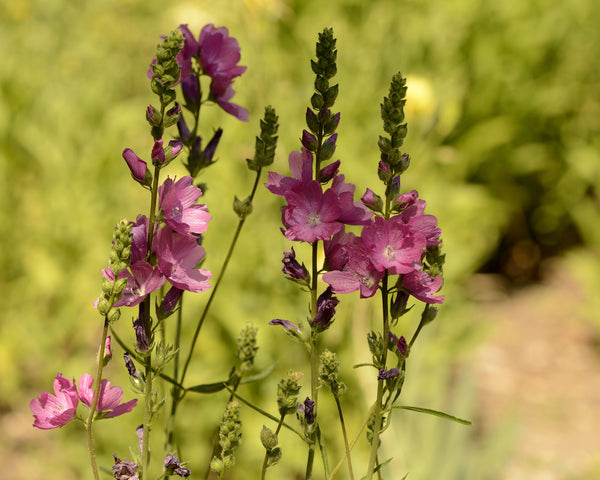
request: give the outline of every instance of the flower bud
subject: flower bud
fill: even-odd
[[[264,425],[260,433],[260,439],[263,446],[268,452],[270,451],[278,445],[278,439],[277,435]]]

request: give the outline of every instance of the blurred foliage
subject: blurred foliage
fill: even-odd
[[[273,104],[280,117],[280,141],[275,169],[287,173],[287,153],[297,150],[313,80],[309,65],[318,32],[331,25],[338,39],[339,100],[336,106],[342,112],[337,153],[347,179],[357,184],[357,194],[376,184],[377,136],[381,130],[379,104],[395,71],[408,75],[407,143],[412,162],[402,188],[417,188],[445,232],[447,304],[410,361],[406,401],[467,417],[478,410],[467,373],[453,385],[449,368],[468,362],[470,351],[484,333],[473,318],[463,285],[475,271],[498,272],[517,282],[535,279],[542,259],[579,246],[571,258],[592,291],[600,284],[600,212],[598,194],[600,183],[600,33],[593,19],[600,18],[600,5],[597,1],[505,0],[398,1],[394,0],[222,0],[218,2],[115,0],[81,2],[62,0],[0,1],[0,41],[5,50],[0,71],[0,287],[4,298],[0,337],[0,409],[8,439],[14,478],[52,473],[55,478],[74,479],[89,475],[77,425],[53,432],[33,431],[27,401],[50,387],[57,370],[70,378],[91,370],[101,325],[91,303],[99,293],[100,270],[105,265],[113,225],[122,215],[133,219],[148,203],[145,193],[131,181],[120,153],[126,146],[146,155],[152,148],[143,113],[152,99],[145,73],[160,35],[185,22],[197,33],[206,22],[227,26],[242,46],[242,63],[249,69],[236,83],[236,101],[250,110],[250,123],[242,124],[213,107],[203,116],[206,139],[219,124],[225,129],[216,164],[203,179],[210,186],[204,199],[214,217],[206,236],[207,268],[217,270],[236,222],[230,203],[249,189],[244,159],[250,156],[264,105]],[[281,373],[305,360],[301,347],[292,344],[281,359],[282,332],[265,326],[274,317],[298,320],[307,300],[280,275],[280,258],[288,245],[279,234],[279,199],[260,191],[240,247],[201,340],[190,381],[200,383],[225,379],[233,359],[234,338],[247,320],[260,325],[258,369],[279,361],[268,382],[249,386],[244,392],[274,411],[274,387]],[[444,465],[444,479],[492,479],[510,451],[511,431],[483,433],[409,412],[397,412],[396,425],[384,443],[413,479],[435,478]],[[364,339],[378,308],[348,295],[341,304],[337,323],[325,337],[347,368],[346,382],[355,394],[345,397],[350,432],[357,431],[374,389],[361,369],[353,376],[349,366],[369,360]],[[220,419],[225,398],[221,404],[201,399],[186,403],[182,455],[199,471],[208,461],[211,426],[206,419]],[[120,423],[99,424],[99,457],[105,462],[137,442],[133,430],[139,420],[133,413]],[[258,431],[265,419],[247,410],[239,465],[259,465]],[[305,449],[295,438],[282,440],[285,464],[301,469]],[[205,299],[198,295],[184,300],[190,325]],[[107,372],[114,384],[127,385],[124,369],[115,361]],[[124,339],[131,337],[128,311],[118,325]],[[239,467],[234,478],[254,478]],[[35,473],[29,460],[44,457]],[[414,319],[408,318],[404,329],[414,328]],[[324,399],[324,412],[336,412]],[[357,450],[357,466],[366,453]],[[394,452],[396,432],[401,453]]]

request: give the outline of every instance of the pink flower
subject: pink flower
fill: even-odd
[[[392,274],[403,274],[411,272],[420,266],[420,261],[427,241],[424,235],[418,232],[414,233],[396,216],[387,221],[377,215],[371,224],[364,227],[361,235],[364,245],[369,252],[369,257],[375,268],[382,273],[386,269]]]
[[[198,43],[199,47],[200,62],[204,73],[208,75],[212,78],[222,80],[226,79],[230,81],[234,78],[239,76],[246,70],[245,66],[237,65],[241,58],[239,45],[236,39],[230,36],[227,27],[216,27],[212,24],[205,25],[200,34]]]
[[[404,223],[409,226],[412,231],[421,233],[427,238],[427,246],[432,246],[440,244],[441,229],[437,225],[437,218],[432,215],[423,214],[427,203],[425,201],[414,197],[409,197],[405,209],[397,216]],[[396,201],[405,201],[402,194]],[[417,193],[413,190],[410,195]]]
[[[351,183],[346,183],[344,175],[337,175],[333,180],[331,188],[336,194],[338,198],[338,205],[340,209],[340,214],[338,218],[339,222],[349,225],[368,225],[371,221],[372,213],[360,202],[354,202],[354,197],[355,185]]]
[[[191,236],[177,233],[165,227],[159,230],[153,242],[153,251],[157,254],[158,260],[157,267],[173,286],[186,291],[197,292],[205,291],[210,288],[209,280],[212,274],[209,270],[195,268],[205,256],[205,250],[197,243],[197,239]]]
[[[140,260],[130,266],[130,272],[126,270],[121,272],[120,278],[127,278],[127,285],[122,293],[121,299],[115,303],[114,307],[127,306],[135,306],[140,304],[148,294],[160,288],[165,282],[166,278],[159,269],[154,267],[144,260]],[[114,277],[113,272],[107,269],[103,271],[103,275],[111,281]]]
[[[33,426],[42,429],[51,429],[64,426],[74,418],[79,401],[74,378],[72,383],[59,372],[54,381],[54,389],[55,395],[45,392],[42,393],[41,397],[33,399],[29,404],[35,418]]]
[[[117,386],[112,386],[108,380],[102,379],[96,409],[105,418],[112,418],[130,412],[137,404],[137,398],[124,403],[120,404],[123,396],[123,391],[121,387]],[[92,387],[94,380],[90,374],[85,373],[80,378],[78,383],[79,393],[79,397],[84,404],[91,408],[94,398],[94,391]]]
[[[334,293],[349,293],[360,289],[360,298],[368,298],[374,295],[384,274],[376,269],[369,258],[369,253],[362,243],[362,239],[351,233],[337,233],[330,242],[325,242],[325,249],[327,261],[327,267],[331,270],[323,275],[323,280],[331,286]]]
[[[313,156],[306,148],[302,148],[302,152],[292,151],[289,156],[289,166],[292,177],[287,177],[275,172],[269,172],[268,177],[268,182],[264,184],[268,190],[275,195],[284,196],[286,192],[298,185],[312,180],[312,170]]]
[[[282,220],[287,229],[284,234],[289,240],[298,240],[312,243],[319,239],[326,240],[343,228],[342,224],[337,221],[340,214],[337,197],[334,191],[329,188],[324,194],[318,181],[312,181],[302,183],[285,194],[288,205],[282,208]]]
[[[205,232],[211,216],[207,211],[207,207],[203,204],[199,205],[194,204],[202,194],[201,189],[196,186],[192,185],[193,178],[189,176],[185,176],[176,182],[168,177],[159,189],[160,206],[167,225],[178,233],[185,234],[193,233],[198,234]]]
[[[426,271],[414,271],[405,275],[402,280],[402,286],[414,297],[423,302],[430,304],[442,304],[446,296],[443,295],[437,296],[433,295],[441,288],[442,282],[442,276],[431,277]]]

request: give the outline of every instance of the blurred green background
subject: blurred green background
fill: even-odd
[[[553,392],[575,391],[574,404],[549,407],[549,434],[564,439],[578,425],[564,409],[589,413],[583,424],[598,419],[597,408],[584,409],[579,401],[600,401],[599,382],[600,187],[600,4],[594,0],[417,1],[381,0],[221,0],[217,2],[114,0],[1,0],[0,39],[4,53],[0,66],[0,285],[3,301],[0,329],[0,425],[4,434],[0,478],[88,478],[87,454],[78,425],[44,433],[32,428],[28,401],[50,387],[58,370],[71,379],[93,369],[101,324],[91,304],[99,294],[100,269],[105,267],[113,225],[122,217],[133,218],[148,207],[147,193],[132,182],[120,152],[127,146],[146,158],[152,145],[144,117],[146,106],[154,100],[145,74],[159,37],[184,22],[196,33],[208,22],[227,26],[240,43],[246,72],[235,84],[237,102],[250,110],[250,122],[242,123],[215,108],[205,109],[203,136],[222,125],[225,132],[217,153],[219,160],[202,179],[210,185],[204,199],[214,217],[204,240],[208,255],[205,267],[217,271],[237,221],[231,209],[233,195],[247,196],[251,184],[244,160],[251,155],[264,105],[273,104],[280,117],[280,140],[274,169],[286,173],[288,152],[298,149],[313,79],[309,64],[318,32],[331,25],[338,39],[339,98],[335,108],[342,112],[337,151],[346,179],[357,184],[357,194],[376,186],[377,136],[382,131],[378,106],[396,70],[409,77],[406,150],[413,159],[402,188],[417,188],[442,226],[447,257],[444,305],[437,322],[427,329],[411,356],[404,402],[446,411],[475,421],[471,428],[408,412],[398,413],[384,439],[383,457],[394,457],[388,478],[433,479],[600,479],[598,438],[582,437],[577,462],[564,462],[560,444],[522,453],[523,440],[533,427],[516,405],[526,405],[535,380],[547,376]],[[274,386],[290,367],[306,369],[304,352],[267,323],[271,318],[301,319],[308,300],[280,274],[282,252],[290,247],[279,233],[279,200],[261,188],[237,252],[198,346],[189,380],[200,384],[225,379],[230,368],[236,335],[247,321],[259,326],[258,370],[277,362],[274,373],[264,382],[242,392],[275,412]],[[328,347],[340,354],[349,391],[344,400],[352,436],[374,396],[374,383],[351,365],[369,361],[365,337],[379,310],[376,301],[360,302],[352,295],[343,297],[335,325],[325,336]],[[184,456],[193,472],[204,473],[211,436],[226,397],[219,395],[186,400],[180,421]],[[136,413],[97,425],[100,463],[111,466],[113,452],[124,458],[137,441],[133,430],[142,418]],[[245,409],[244,443],[232,478],[255,479],[263,456],[257,440],[264,419]],[[522,385],[508,380],[527,371],[528,362],[500,371],[496,363],[526,349],[552,331],[542,353],[531,353],[540,363],[540,376],[524,378]],[[282,435],[283,462],[270,473],[271,478],[291,478],[302,469],[305,449],[295,437]],[[568,332],[575,331],[572,350],[586,353],[584,366],[558,383],[552,365],[565,366]],[[118,347],[106,375],[131,398]],[[191,326],[207,297],[186,297],[186,319]],[[357,471],[366,463],[366,441],[361,438],[355,451]],[[125,312],[118,328],[124,338],[130,338],[129,319],[135,313]],[[334,404],[323,394],[323,416],[334,413]],[[561,314],[553,330],[545,328],[546,315]],[[538,309],[524,299],[531,291],[541,295]],[[401,325],[410,333],[416,325],[413,316]],[[337,422],[326,435],[337,441]],[[339,458],[338,442],[330,457]],[[184,174],[180,166],[168,173]],[[162,447],[156,443],[155,463]]]

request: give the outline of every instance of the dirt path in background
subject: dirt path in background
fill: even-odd
[[[524,288],[508,297],[496,289],[497,295],[481,304],[482,315],[497,323],[492,334],[480,348],[477,357],[479,363],[478,378],[480,400],[484,417],[484,429],[515,415],[520,419],[519,439],[515,454],[499,478],[509,480],[587,480],[600,479],[600,348],[598,334],[585,320],[582,308],[586,301],[576,282],[558,262],[551,265],[542,283]]]

